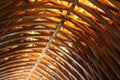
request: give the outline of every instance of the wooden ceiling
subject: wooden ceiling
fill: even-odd
[[[0,0],[0,80],[119,80],[120,78],[120,1],[116,0]]]

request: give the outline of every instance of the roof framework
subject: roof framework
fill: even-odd
[[[0,80],[116,80],[120,79],[120,54],[119,56],[120,50],[120,2],[117,0],[0,0]]]

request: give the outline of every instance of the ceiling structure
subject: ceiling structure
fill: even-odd
[[[119,80],[120,78],[120,47],[120,2],[117,0],[0,0],[0,80]]]

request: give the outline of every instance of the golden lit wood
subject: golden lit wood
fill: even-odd
[[[120,63],[120,17],[120,1],[116,0],[0,0],[0,80],[119,80],[120,78],[120,69],[119,71]]]

